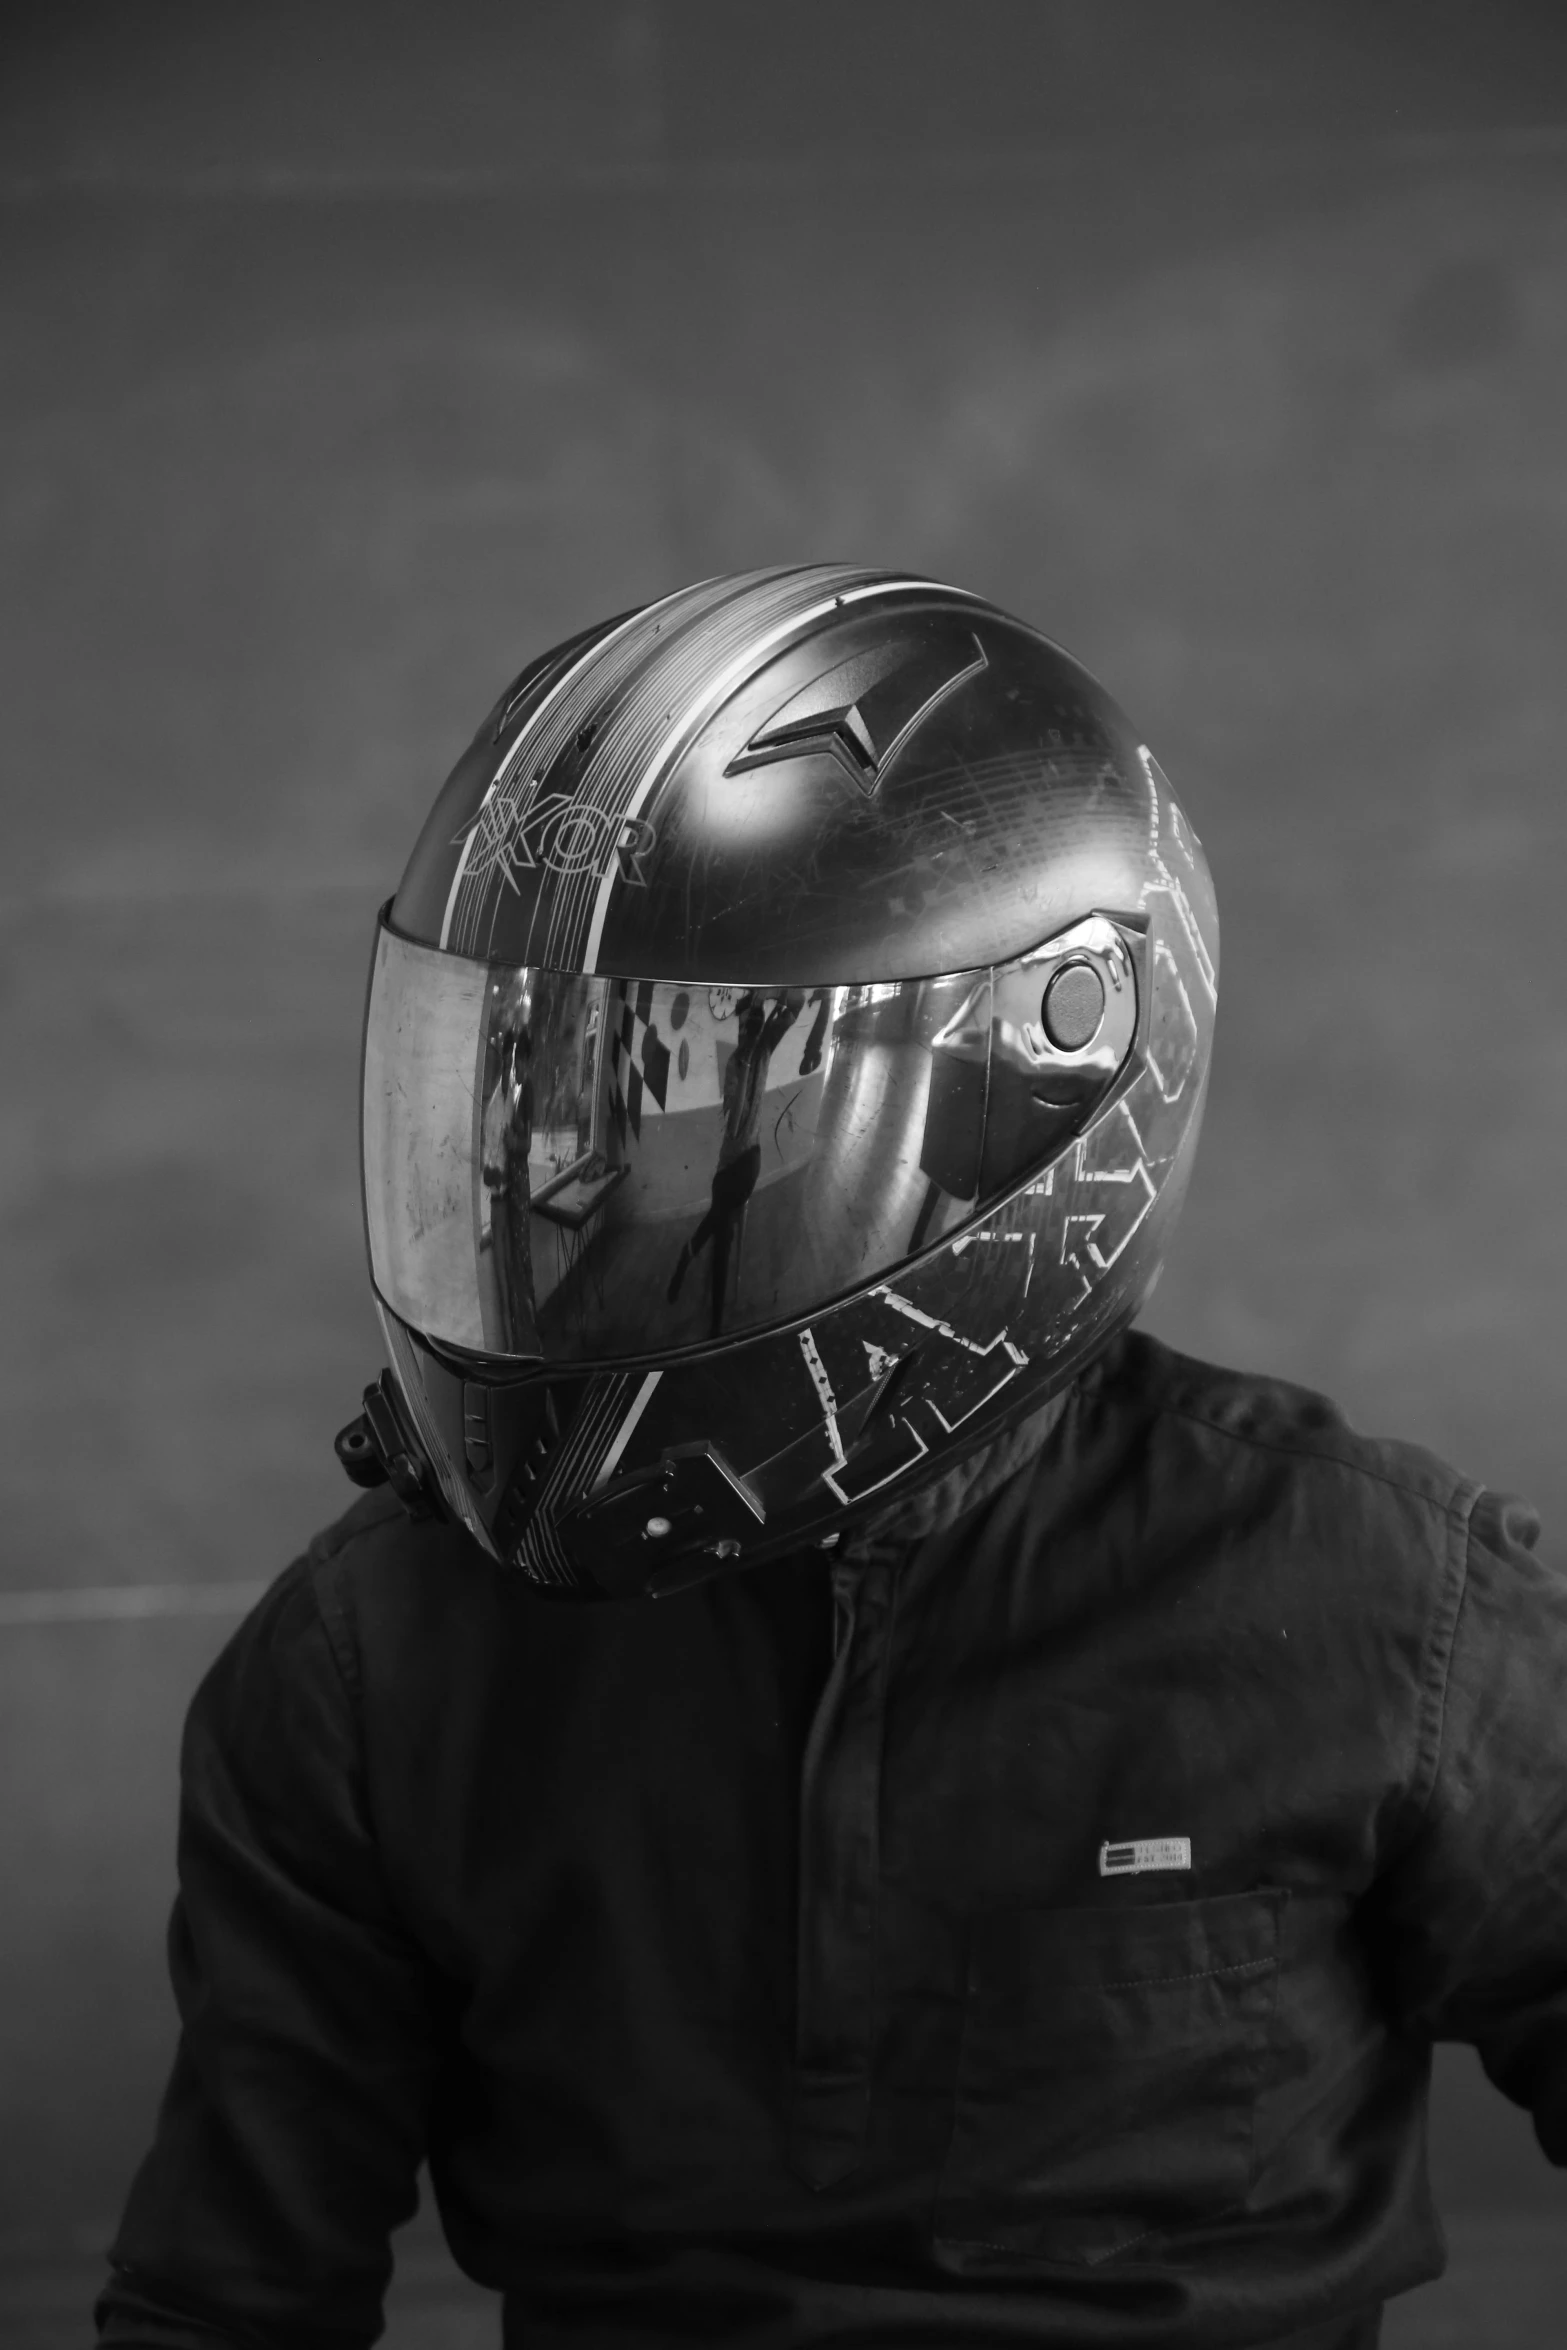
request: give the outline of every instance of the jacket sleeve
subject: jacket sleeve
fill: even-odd
[[[1552,2162],[1567,2166],[1567,1572],[1536,1555],[1538,1521],[1526,1506],[1508,1497],[1482,1492],[1471,1514],[1464,1581],[1448,1662],[1427,1799],[1416,1834],[1378,1890],[1379,1925],[1387,1940],[1395,2002],[1402,2023],[1435,2039],[1471,2042],[1495,2086],[1532,2114],[1539,2142]]]
[[[222,2344],[369,2344],[380,2331],[392,2230],[415,2210],[436,2036],[434,1982],[387,1895],[365,1799],[352,1656],[318,1609],[309,1563],[301,1561],[273,1586],[209,1672],[190,1709],[182,1748],[178,1895],[169,1932],[169,1961],[183,2031],[152,2147],[136,2178],[110,2258],[114,2274],[97,2307],[101,2341],[149,2350],[214,2350]]]

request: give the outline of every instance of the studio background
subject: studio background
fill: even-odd
[[[1220,892],[1224,953],[1217,1062],[1198,1177],[1149,1323],[1178,1347],[1328,1389],[1364,1429],[1413,1437],[1567,1525],[1561,1362],[1567,1127],[1561,892],[1567,716],[1567,24],[1558,8],[1135,0],[536,0],[524,7],[132,4],[12,9],[0,41],[0,487],[3,509],[0,1209],[4,1214],[0,1585],[0,2310],[27,2344],[82,2338],[82,2305],[153,2117],[174,2034],[161,1942],[172,1891],[177,1733],[193,1686],[253,1595],[349,1498],[330,1440],[381,1363],[359,1237],[355,1084],[370,931],[439,782],[496,692],[530,653],[603,615],[717,570],[827,557],[904,564],[974,587],[1037,622],[1101,675],[1153,744],[1204,837]],[[1567,2187],[1465,2051],[1440,2056],[1432,2158],[1456,2272],[1389,2320],[1390,2345],[1534,2341],[1567,2294]],[[394,2293],[394,2345],[450,2290],[425,2218]],[[450,2302],[442,2342],[494,2339],[474,2296]]]

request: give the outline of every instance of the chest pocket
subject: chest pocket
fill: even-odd
[[[1254,2114],[1275,2006],[1282,1893],[1267,1891],[1178,1903],[1074,1910],[1024,1909],[983,1913],[973,1925],[952,2139],[937,2198],[934,2249],[942,2265],[962,2273],[1001,2273],[1034,2260],[1097,2263],[1148,2238],[1202,2222],[1245,2199],[1252,2178]]]

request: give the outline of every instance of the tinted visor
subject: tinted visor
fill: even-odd
[[[1138,934],[1098,914],[1012,964],[907,982],[809,988],[614,979],[474,962],[378,929],[367,1017],[363,1088],[363,1166],[369,1250],[376,1290],[395,1314],[433,1340],[476,1353],[566,1364],[648,1357],[803,1316],[900,1265],[1006,1192],[1071,1139],[1102,1101],[1137,1037]]]

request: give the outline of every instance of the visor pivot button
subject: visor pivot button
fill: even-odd
[[[1102,1022],[1105,1003],[1105,988],[1098,972],[1088,962],[1073,962],[1063,965],[1052,977],[1042,999],[1041,1016],[1048,1039],[1059,1051],[1079,1052],[1092,1042]]]

